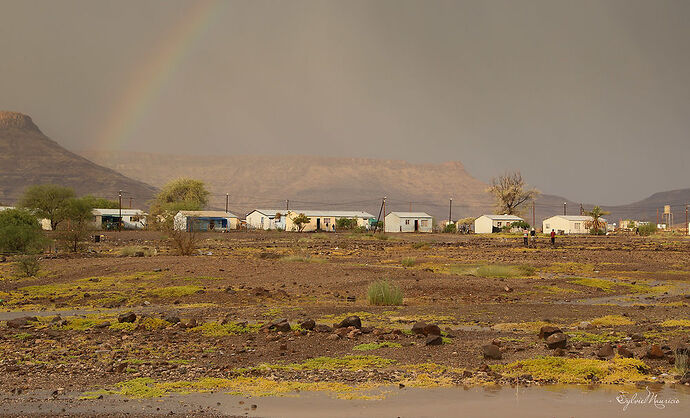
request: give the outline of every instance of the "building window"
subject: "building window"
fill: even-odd
[[[502,222],[498,221],[497,223],[497,227],[501,227],[502,226]]]
[[[574,229],[579,230],[580,228],[580,223],[575,223],[574,225]]]
[[[550,229],[550,225],[549,224],[545,224],[545,229]]]
[[[410,220],[408,219],[406,220],[405,221],[405,225],[409,225],[410,224]]]
[[[140,221],[140,217],[138,216],[131,216],[130,218],[130,222],[138,222]]]
[[[420,225],[423,227],[427,227],[428,225],[428,220],[421,220]]]

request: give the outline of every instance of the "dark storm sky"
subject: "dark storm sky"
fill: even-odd
[[[526,1],[257,1],[196,3],[189,1],[0,1],[0,109],[29,113],[46,134],[73,151],[96,147],[137,151],[206,154],[302,154],[400,159],[416,162],[462,161],[471,174],[485,181],[507,169],[520,169],[529,182],[545,192],[564,195],[577,201],[612,204],[635,201],[657,191],[690,186],[687,164],[690,154],[690,1]],[[211,12],[186,37],[176,38],[200,8]],[[165,48],[172,48],[170,57],[155,61]]]

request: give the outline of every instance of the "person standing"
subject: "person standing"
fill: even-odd
[[[550,234],[551,242],[552,246],[555,246],[555,242],[556,234],[554,229],[553,228]]]
[[[524,229],[523,238],[524,246],[527,247],[529,246],[529,233],[527,229]]]
[[[535,228],[531,228],[531,229],[530,233],[531,245],[536,248],[536,232]]]

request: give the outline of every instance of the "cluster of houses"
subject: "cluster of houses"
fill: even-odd
[[[219,211],[179,211],[174,217],[174,230],[219,231],[223,232],[245,228],[249,230],[275,230],[308,232],[315,231],[336,231],[339,219],[350,219],[350,225],[367,230],[373,230],[379,222],[376,216],[363,211],[256,209],[246,215],[244,221],[231,212]],[[147,213],[138,209],[99,209],[93,209],[93,227],[98,230],[125,229],[144,229],[147,225]],[[432,216],[424,212],[389,212],[382,221],[384,232],[396,233],[429,233],[434,231],[434,224]],[[553,231],[560,235],[589,233],[592,220],[591,216],[556,215],[544,220],[542,224],[542,230],[545,234]],[[524,218],[513,215],[490,215],[481,216],[475,219],[473,225],[474,234],[488,234],[519,229],[526,225]],[[43,218],[40,222],[44,229],[50,230],[50,221]],[[608,232],[612,227],[603,217],[600,221]],[[1,211],[11,207],[0,207]],[[625,228],[621,221],[621,228]]]

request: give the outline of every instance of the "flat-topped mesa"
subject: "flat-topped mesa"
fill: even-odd
[[[39,128],[35,125],[30,117],[21,113],[9,111],[0,111],[0,129],[8,129],[15,128],[13,129],[32,130],[38,131],[40,132]]]

